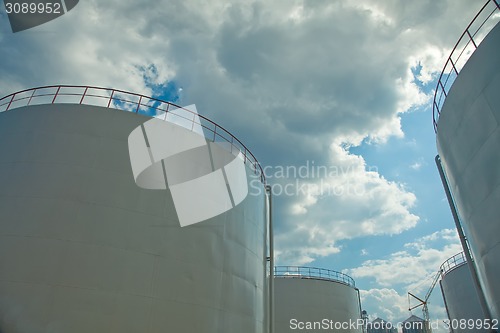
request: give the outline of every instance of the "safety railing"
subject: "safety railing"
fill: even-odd
[[[211,120],[193,111],[170,102],[130,92],[115,89],[89,86],[55,85],[27,89],[6,96],[0,99],[0,113],[13,109],[29,105],[52,104],[81,104],[106,107],[158,118],[173,122],[189,129],[201,128],[205,137],[209,140],[225,145],[235,156],[241,152],[241,156],[245,163],[260,180],[264,185],[266,182],[265,175],[261,166],[250,150],[238,139],[228,131]]]
[[[438,120],[445,100],[451,87],[462,68],[484,38],[500,20],[500,0],[488,0],[483,6],[466,28],[455,45],[443,68],[438,80],[434,94],[433,105],[433,126],[436,133]]]
[[[467,264],[467,260],[463,251],[446,260],[440,267],[441,275],[441,277],[444,277],[448,272],[465,264]]]
[[[274,277],[294,278],[311,279],[315,279],[331,281],[342,283],[355,288],[355,281],[349,276],[343,273],[336,271],[327,269],[311,267],[293,266],[275,266],[274,271]]]

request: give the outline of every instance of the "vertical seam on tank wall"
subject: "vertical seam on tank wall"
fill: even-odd
[[[158,266],[158,261],[161,257],[158,255],[154,255],[153,268],[153,272],[151,280],[150,292],[150,296],[149,298],[151,303],[150,305],[148,317],[149,317],[148,324],[148,329],[146,333],[148,333],[152,331],[152,319],[153,313],[154,303],[156,299],[153,294],[153,292],[154,282],[158,275],[157,272],[159,265]]]
[[[491,250],[499,245],[500,245],[500,241],[497,242],[493,245],[492,246],[487,248],[485,254],[482,256],[480,257],[483,257],[491,251],[489,250]]]
[[[488,87],[489,89],[489,83],[490,85],[492,80],[493,82],[494,78],[492,78],[487,86],[483,89],[481,93],[485,96],[484,97],[486,103],[490,109],[491,110],[495,110],[494,106],[491,104],[487,96],[484,92]],[[497,124],[497,128],[498,126],[499,128],[500,124],[498,120],[497,117],[495,117],[494,113],[492,113],[495,120]],[[498,74],[500,78],[500,74]],[[500,73],[500,71],[498,72]],[[500,110],[499,111],[500,113]]]
[[[224,280],[226,276],[229,278],[229,274],[226,270],[226,262],[227,258],[225,248],[224,249],[221,254],[223,258],[222,261],[221,276],[220,283],[221,291],[219,297],[219,302],[218,307],[221,311],[218,311],[219,320],[217,322],[219,326],[219,333],[221,331],[220,326],[224,326],[226,318],[225,315],[225,311],[222,311],[224,304],[224,295],[226,294],[226,290],[224,288]],[[226,243],[226,223],[222,223],[222,241],[223,247]]]
[[[223,175],[226,188],[231,202],[231,206],[234,207],[235,207],[235,203],[229,184],[226,172],[224,167],[221,167],[221,170]],[[208,151],[209,153],[212,170],[213,173],[215,170],[215,169],[212,152],[210,145],[211,144],[207,142]]]
[[[226,187],[227,190],[229,195],[232,207],[235,207],[235,203],[228,180],[227,175],[225,169],[226,168],[221,168],[221,169],[224,179]]]
[[[459,176],[460,178],[464,178],[463,177],[470,166],[471,162],[476,159],[475,158],[477,154],[478,155],[484,147],[490,140],[497,131],[499,131],[498,127],[489,134],[485,139],[479,147],[471,156],[471,157],[467,162],[464,167],[463,171]],[[479,207],[483,202],[485,200],[494,192],[490,191],[482,200],[478,202]],[[472,216],[474,212],[471,212],[471,213],[468,218]],[[498,187],[499,184],[496,184],[495,188]]]
[[[478,202],[478,206],[482,206],[483,203],[495,192],[494,190],[500,187],[500,183],[497,183],[493,189],[488,195],[484,197],[484,199]],[[494,132],[493,130],[493,134],[491,134],[485,142],[486,144],[486,141],[490,141],[489,140],[493,135],[495,133],[498,131],[500,131],[500,128],[497,128]],[[480,150],[484,147],[484,143],[479,149]],[[477,209],[479,209],[478,207]]]
[[[165,184],[165,188],[168,189],[169,189],[168,181],[167,176],[166,168],[165,164],[165,160],[163,158],[161,161],[163,175]]]
[[[471,163],[479,152],[482,150],[485,145],[490,139],[499,129],[498,126],[496,129],[492,130],[490,134],[486,137],[480,146],[472,153],[470,157],[465,164],[463,169],[462,172],[458,172],[457,176],[461,178],[469,167]],[[480,94],[479,94],[476,100],[482,97],[485,101],[485,97],[482,93]],[[492,117],[496,119],[494,116]]]
[[[211,165],[211,171],[214,172],[215,170],[215,168],[213,159],[212,152],[210,145],[209,141],[208,143],[207,141],[207,146],[209,154],[210,161]]]
[[[150,159],[151,164],[153,164],[155,163],[154,158],[152,152],[152,151],[148,138],[144,125],[145,124],[141,124],[141,128],[145,141],[148,152]]]

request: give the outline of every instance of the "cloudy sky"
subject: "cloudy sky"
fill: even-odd
[[[443,261],[461,250],[434,161],[436,152],[430,104],[437,77],[451,48],[485,0],[364,0],[202,1],[180,0],[142,1],[120,0],[85,0],[66,15],[36,28],[13,34],[4,10],[0,10],[0,96],[22,89],[49,84],[83,84],[116,88],[170,99],[182,105],[196,104],[198,111],[228,129],[249,147],[264,167],[275,196],[276,246],[278,264],[317,266],[346,272],[354,278],[362,293],[363,306],[372,316],[397,321],[409,317],[406,291],[424,295],[432,275]],[[430,311],[433,318],[445,317],[438,287],[433,296]]]

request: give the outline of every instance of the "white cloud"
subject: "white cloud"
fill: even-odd
[[[372,320],[378,317],[391,322],[394,324],[402,318],[409,317],[408,306],[408,301],[406,295],[400,295],[396,290],[389,288],[375,288],[368,290],[360,290],[361,302],[364,309],[370,309],[371,311],[367,310],[370,320]]]
[[[412,314],[422,318],[423,316],[420,307],[410,312],[409,307],[408,299],[407,295],[398,293],[395,289],[389,288],[374,288],[369,290],[360,290],[360,292],[362,307],[368,311],[369,320],[373,320],[379,317],[390,322],[394,325],[396,325],[408,318]],[[438,304],[430,303],[428,304],[431,323],[434,325],[438,322],[438,329],[433,329],[433,332],[438,333],[447,333],[445,326],[442,322],[443,319],[447,318],[445,307]],[[439,298],[433,297],[437,300]]]
[[[359,267],[345,271],[355,278],[367,278],[375,280],[377,284],[383,287],[377,287],[366,290],[361,290],[362,305],[372,317],[380,317],[396,323],[405,319],[410,316],[409,307],[420,304],[417,300],[407,297],[407,290],[422,298],[429,289],[441,264],[447,259],[461,251],[461,247],[455,229],[444,229],[419,238],[404,245],[405,249],[391,254],[387,259],[375,260],[367,260]],[[434,291],[429,300],[429,313],[433,322],[437,321],[441,323],[437,332],[446,332],[442,320],[448,317],[439,292]],[[412,313],[422,318],[421,307],[414,309]],[[438,284],[434,287],[439,289]]]
[[[415,170],[419,170],[422,166],[423,165],[419,162],[416,162],[411,165],[410,166],[411,169]]]
[[[409,168],[415,171],[417,171],[421,169],[422,167],[427,165],[427,163],[424,158],[419,158],[419,159],[410,165]]]
[[[348,270],[348,274],[352,275],[355,278],[370,278],[375,280],[379,285],[387,287],[396,285],[403,286],[418,293],[428,287],[421,282],[432,278],[436,274],[441,264],[450,257],[462,251],[460,242],[455,230],[451,229],[445,229],[420,238],[412,242],[405,244],[405,250],[392,253],[387,259],[367,260],[359,267]]]
[[[315,258],[335,253],[339,250],[335,245],[338,241],[371,235],[398,234],[415,226],[420,219],[409,211],[416,201],[415,196],[399,184],[387,180],[379,174],[376,167],[368,167],[362,157],[351,154],[341,146],[333,144],[330,151],[330,163],[321,170],[321,166],[309,164],[309,176],[320,174],[323,177],[295,178],[279,179],[272,191],[279,193],[286,184],[293,185],[291,192],[294,196],[289,200],[291,208],[283,229],[276,237],[279,261],[291,264],[303,264],[311,261]]]

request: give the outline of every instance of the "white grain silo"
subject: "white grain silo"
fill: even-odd
[[[439,155],[436,159],[456,222],[462,240],[462,244],[468,260],[473,257],[472,278],[481,287],[483,295],[479,295],[486,312],[486,318],[500,319],[500,317],[500,188],[500,27],[497,23],[500,18],[500,5],[498,1],[490,0],[484,6],[464,32],[453,50],[439,79],[434,100],[434,125],[437,135],[437,147]],[[466,237],[469,243],[470,253],[465,242]]]
[[[345,274],[331,270],[309,267],[287,266],[275,266],[274,290],[275,304],[274,310],[275,314],[275,333],[281,333],[302,331],[311,332],[363,332],[364,324],[361,314],[359,291],[355,286],[354,280]]]
[[[489,330],[479,328],[484,325],[485,316],[482,310],[475,286],[471,275],[469,263],[467,261],[463,252],[461,252],[445,261],[440,267],[441,275],[440,285],[449,321],[445,323],[453,333],[483,332],[488,332]],[[475,325],[480,322],[482,326]]]
[[[50,86],[19,92],[0,99],[0,237],[0,333],[95,333],[234,332],[261,333],[265,331],[266,225],[266,197],[262,169],[251,153],[235,137],[218,125],[188,109],[182,109],[170,103],[119,90],[76,86]]]

